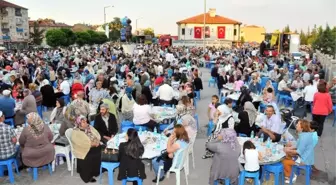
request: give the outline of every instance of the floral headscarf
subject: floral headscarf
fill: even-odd
[[[91,129],[89,125],[87,128],[85,128],[81,127],[81,121],[83,120],[87,120],[87,118],[85,116],[81,115],[82,116],[78,116],[75,123],[75,129],[83,131],[89,138],[91,142],[99,142],[97,137],[91,132]]]
[[[234,129],[232,129],[226,128],[221,130],[219,135],[222,136],[222,142],[225,143],[229,143],[230,145],[231,149],[235,150],[238,143],[237,136],[237,134]]]
[[[27,115],[28,118],[31,118],[31,121],[30,121],[28,129],[29,131],[33,136],[33,137],[37,138],[41,136],[43,134],[44,130],[44,123],[42,119],[40,117],[36,112],[32,112]]]

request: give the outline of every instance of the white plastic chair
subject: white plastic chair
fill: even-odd
[[[71,150],[71,176],[73,176],[74,166],[74,164],[76,168],[76,156],[74,155],[73,148],[71,140],[71,137],[73,129],[71,128],[70,128],[66,130],[65,135],[67,138],[69,142]]]
[[[195,169],[195,163],[194,150],[193,152],[194,145],[196,138],[197,132],[193,138],[191,138],[188,148],[189,152],[188,153],[188,159],[187,157],[188,163],[187,162],[188,166],[188,171],[189,169],[189,155],[191,154],[192,159],[193,169]]]
[[[52,163],[52,171],[55,171],[56,161],[57,160],[56,157],[57,155],[62,154],[66,157],[66,161],[68,169],[68,171],[71,171],[70,153],[71,150],[70,145],[64,147],[64,146],[55,145],[55,159]]]
[[[176,174],[176,185],[180,185],[180,173],[184,168],[186,183],[186,185],[188,185],[188,177],[189,173],[188,166],[185,165],[187,165],[189,152],[188,147],[185,149],[181,150],[177,152],[173,159],[173,163],[171,167],[168,171],[166,175],[167,178],[169,178],[170,171]],[[160,176],[160,172],[162,169],[162,171],[164,170],[164,166],[160,166],[158,172],[156,185],[160,184],[159,183]],[[182,159],[179,164],[177,164],[178,160],[182,157]]]

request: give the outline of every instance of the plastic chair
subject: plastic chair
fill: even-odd
[[[196,110],[197,106],[197,98],[195,96],[193,99],[193,104]]]
[[[306,183],[304,184],[309,185],[310,185],[310,177],[312,169],[312,166],[310,165],[306,165],[300,166],[294,165],[293,164],[292,169],[290,177],[290,185],[294,184],[293,183],[294,172],[298,172],[295,174],[300,175],[300,170],[305,170],[305,179]]]
[[[43,112],[42,105],[38,105],[40,106],[37,106],[37,111],[41,118],[43,119]]]
[[[71,102],[70,95],[65,95],[61,97],[64,99],[66,105],[67,105]]]
[[[197,129],[199,129],[199,119],[198,114],[195,114],[194,117],[195,121],[196,119]]]
[[[245,134],[241,133],[237,134],[240,136],[238,137],[249,137]]]
[[[196,95],[196,97],[199,101],[201,98],[200,91],[194,91]]]
[[[274,92],[276,96],[278,93],[278,83],[276,82],[272,82],[272,86],[273,86],[275,92]]]
[[[334,117],[333,124],[333,128],[335,126],[336,120],[336,106],[333,106]],[[311,105],[311,110],[312,110],[312,103]],[[312,112],[312,111],[311,111],[311,112]]]
[[[71,176],[73,176],[74,166],[76,167],[75,163],[76,163],[77,160],[75,159],[77,159],[73,152],[72,153],[73,149],[72,143],[71,141],[71,137],[73,129],[71,128],[70,128],[66,130],[65,135],[67,138],[69,142],[71,151]]]
[[[124,127],[121,129],[121,133],[124,133],[128,131],[128,129],[133,128],[134,129],[136,127],[133,126],[131,127]]]
[[[191,139],[188,146],[188,151],[189,149],[188,155],[188,159],[187,157],[188,161],[187,163],[188,169],[188,175],[189,173],[189,155],[191,154],[192,159],[193,169],[195,169],[195,161],[194,152],[193,148],[194,150],[194,145],[196,138],[196,136],[197,134],[192,138]]]
[[[12,167],[13,162],[15,166],[15,168],[17,175],[20,175],[18,168],[18,166],[16,158],[9,158],[11,159],[4,160],[0,160],[0,177],[3,177],[4,175],[4,166],[7,166],[7,169],[10,182],[12,185],[15,181]]]
[[[170,124],[160,124],[159,127],[159,131],[161,132],[165,130]]]
[[[186,149],[180,150],[175,154],[173,159],[173,163],[171,167],[168,171],[166,176],[167,176],[168,179],[171,172],[176,173],[176,185],[180,185],[180,173],[183,168],[184,168],[186,183],[186,185],[188,185],[188,177],[187,177],[189,172],[187,166],[186,167],[188,158],[189,152],[188,148],[184,148]],[[160,176],[160,172],[163,171],[164,167],[160,165],[157,176],[157,180],[156,185],[160,184],[159,183]],[[182,160],[178,160],[182,158]],[[180,162],[178,165],[178,161]]]
[[[90,122],[90,124],[93,128],[94,125],[94,120]]]
[[[257,172],[251,173],[244,170],[240,172],[239,181],[239,185],[244,185],[246,176],[248,178],[253,178],[254,180],[254,185],[258,185],[260,184],[259,181],[259,171]]]
[[[225,182],[225,185],[230,185],[230,179],[228,178],[224,178],[226,179],[219,179],[222,180]],[[215,180],[214,183],[214,185],[218,185],[218,181],[220,180]]]
[[[211,135],[215,125],[214,124],[212,120],[210,122],[209,120],[207,131],[207,137]]]
[[[261,83],[260,84],[262,89],[264,89],[264,86],[265,88],[267,81],[271,78],[267,77],[262,77],[261,79]]]
[[[124,127],[127,127],[127,129],[131,127],[134,127],[134,123],[130,121],[125,120],[121,122],[121,129],[122,131]]]
[[[52,171],[55,171],[55,166],[58,165],[59,165],[59,159],[60,157],[64,157],[66,158],[67,168],[68,166],[68,171],[71,171],[71,161],[70,163],[71,159],[70,152],[71,150],[70,145],[64,147],[64,146],[55,145],[54,147],[55,149],[55,159],[52,163]]]
[[[128,178],[130,177],[126,178],[128,179],[123,179],[122,181],[122,185],[126,185],[128,181],[129,182],[137,181],[137,184],[139,185],[143,185],[142,181],[143,183],[143,180],[137,177]]]
[[[120,163],[119,162],[117,163],[105,162],[101,162],[100,171],[99,179],[99,183],[102,184],[102,170],[103,168],[107,170],[108,172],[108,177],[109,185],[113,185],[114,183],[114,175],[113,173],[115,168],[119,167]]]
[[[211,85],[212,83],[215,88],[216,84],[216,79],[214,77],[210,77],[208,84],[208,87],[212,86]]]
[[[266,165],[262,168],[262,172],[261,183],[262,185],[265,176],[266,174],[266,178],[268,181],[269,177],[269,173],[273,173],[274,175],[274,177],[275,185],[279,185],[279,177],[281,174],[281,184],[284,185],[284,168],[282,163],[275,163],[277,164]]]
[[[14,122],[14,118],[7,118],[9,119],[5,119],[4,123],[9,124],[13,129],[15,125]]]
[[[38,167],[35,167],[30,169],[34,170],[33,171],[33,181],[37,181],[38,177]],[[43,169],[48,168],[50,176],[51,174],[52,176],[52,169],[51,164],[48,164],[42,167]]]

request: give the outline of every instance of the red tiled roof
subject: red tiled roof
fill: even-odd
[[[45,21],[41,20],[43,21],[37,21],[38,22],[40,27],[66,27],[68,28],[73,27],[64,23],[60,23],[49,21]],[[34,26],[34,24],[36,21],[29,21],[29,25],[30,27]]]
[[[0,1],[0,6],[1,8],[4,7],[19,8],[29,10],[27,8],[23,7],[20,6],[3,0]]]
[[[209,13],[206,13],[206,24],[241,24],[241,22],[228,18],[221,16],[217,15],[213,17],[211,17]],[[188,18],[177,22],[177,24],[203,24],[204,22],[204,12],[203,14],[197,15],[193,17]]]

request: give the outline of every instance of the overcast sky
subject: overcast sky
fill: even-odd
[[[122,17],[127,16],[132,19],[133,30],[135,26],[136,19],[138,19],[138,28],[152,27],[157,33],[177,34],[177,21],[200,14],[204,12],[204,0],[6,0],[29,9],[29,17],[33,20],[40,18],[51,18],[59,22],[63,22],[71,25],[77,23],[102,24],[104,21],[104,15],[103,10],[105,6],[115,6],[107,9],[107,21],[111,21],[115,17]],[[217,14],[226,17],[242,22],[243,24],[263,26],[270,32],[276,29],[281,29],[289,24],[291,29],[302,29],[307,30],[308,26],[312,27],[315,24],[324,26],[327,22],[331,25],[336,25],[336,0],[207,0],[207,10],[210,8],[216,8]]]

